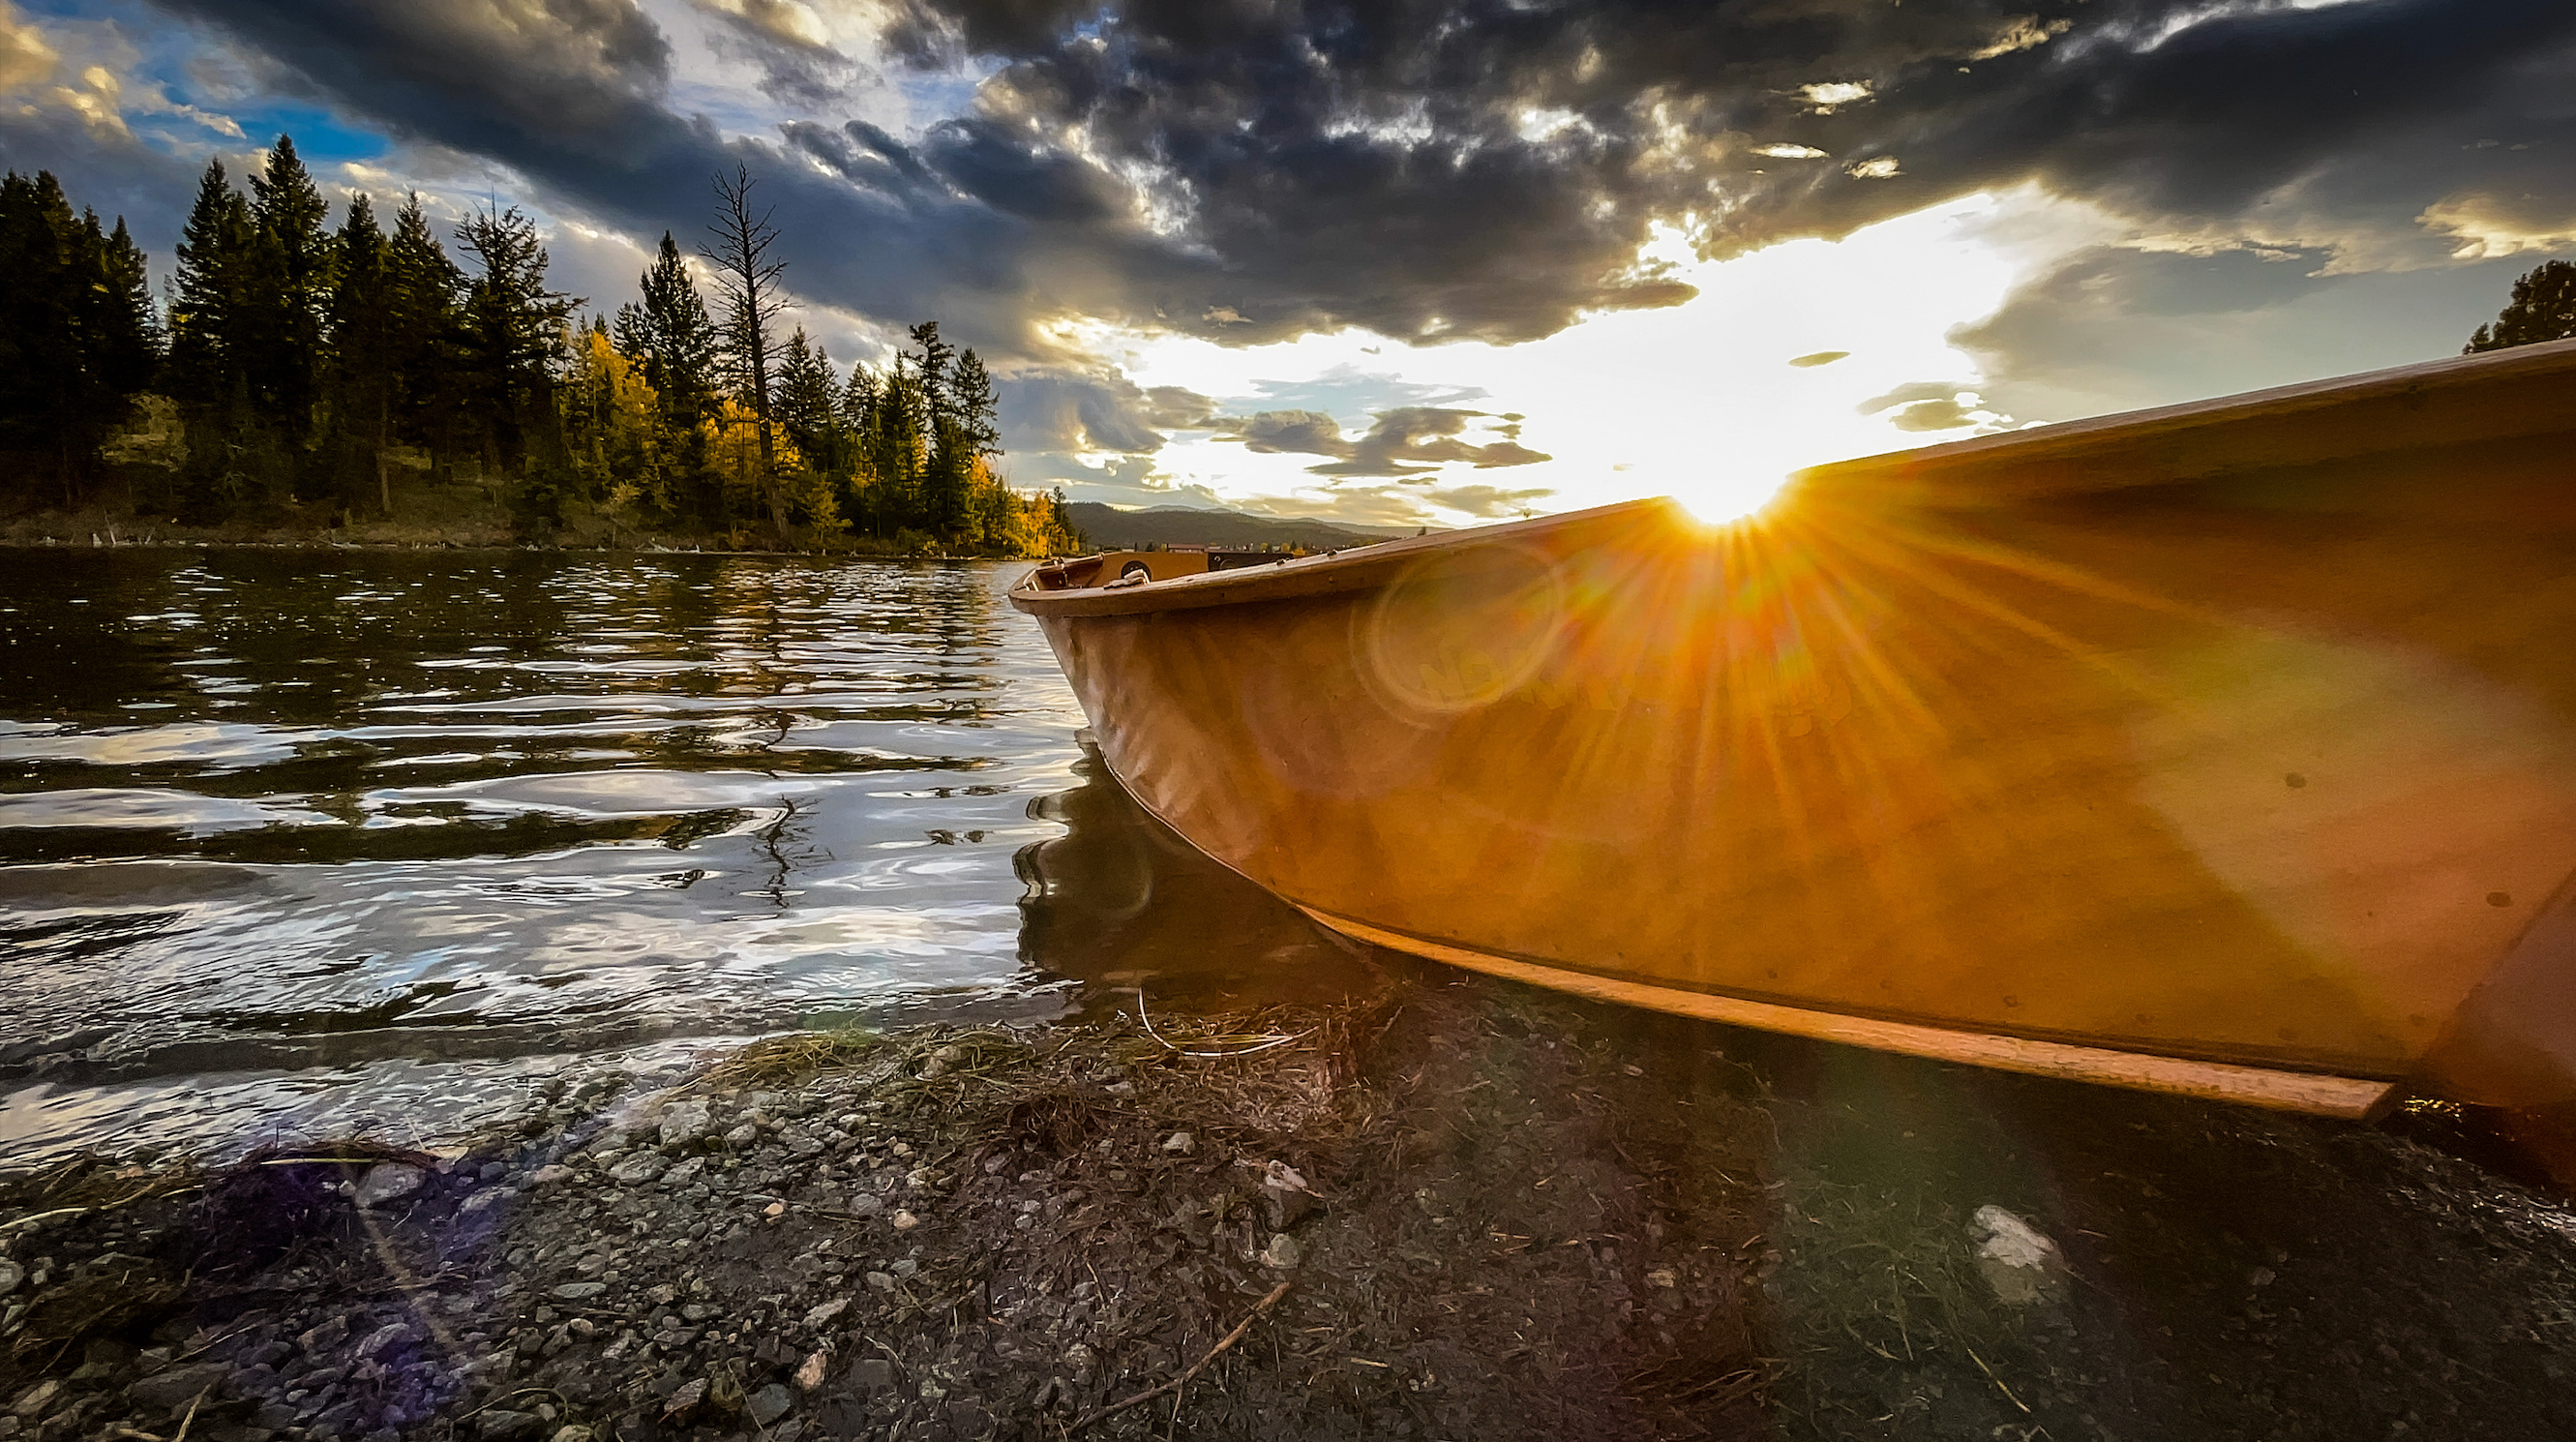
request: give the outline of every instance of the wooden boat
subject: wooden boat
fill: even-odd
[[[2576,341],[1947,444],[1805,470],[1756,518],[1715,527],[1657,500],[1236,569],[1126,580],[1097,559],[1038,568],[1011,595],[1041,623],[1095,728],[1105,760],[1138,801],[1205,852],[1347,935],[1505,977],[1697,1017],[1990,1066],[2356,1117],[2415,1093],[2481,1104],[2552,1107],[2576,1095]]]

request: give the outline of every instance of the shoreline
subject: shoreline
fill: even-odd
[[[1098,1436],[1325,1437],[2183,1436],[2564,1435],[2575,1429],[2576,1221],[2563,1206],[2411,1139],[2366,1127],[1980,1073],[1680,1022],[1425,968],[1349,1004],[1224,1019],[908,1026],[870,1035],[801,1034],[753,1044],[673,1088],[632,1096],[600,1084],[557,1096],[447,1156],[361,1139],[266,1151],[211,1171],[69,1166],[0,1181],[0,1439],[108,1437],[221,1442],[483,1438],[607,1442]]]

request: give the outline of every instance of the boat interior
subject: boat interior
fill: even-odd
[[[1126,587],[1216,571],[1244,569],[1287,561],[1305,552],[1194,548],[1152,551],[1120,550],[1044,563],[1033,572],[1027,584],[1044,591]]]

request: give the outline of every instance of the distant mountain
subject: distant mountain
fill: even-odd
[[[1232,548],[1298,547],[1310,550],[1344,549],[1415,534],[1418,528],[1372,526],[1307,519],[1274,519],[1230,511],[1175,507],[1123,510],[1102,503],[1072,502],[1066,508],[1073,525],[1083,533],[1091,547],[1102,549],[1135,549],[1153,545],[1207,545]]]

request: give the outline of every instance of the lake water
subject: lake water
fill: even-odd
[[[1036,626],[1003,598],[1017,565],[824,563],[771,557],[360,551],[72,549],[0,552],[0,1168],[91,1146],[211,1148],[369,1127],[409,1140],[497,1117],[547,1080],[609,1067],[668,1074],[703,1051],[786,1029],[959,1015],[1032,1020],[1110,1004],[1190,1007],[1332,993],[1362,983],[1373,962],[1192,850],[1136,808],[1080,745],[1083,718]]]

